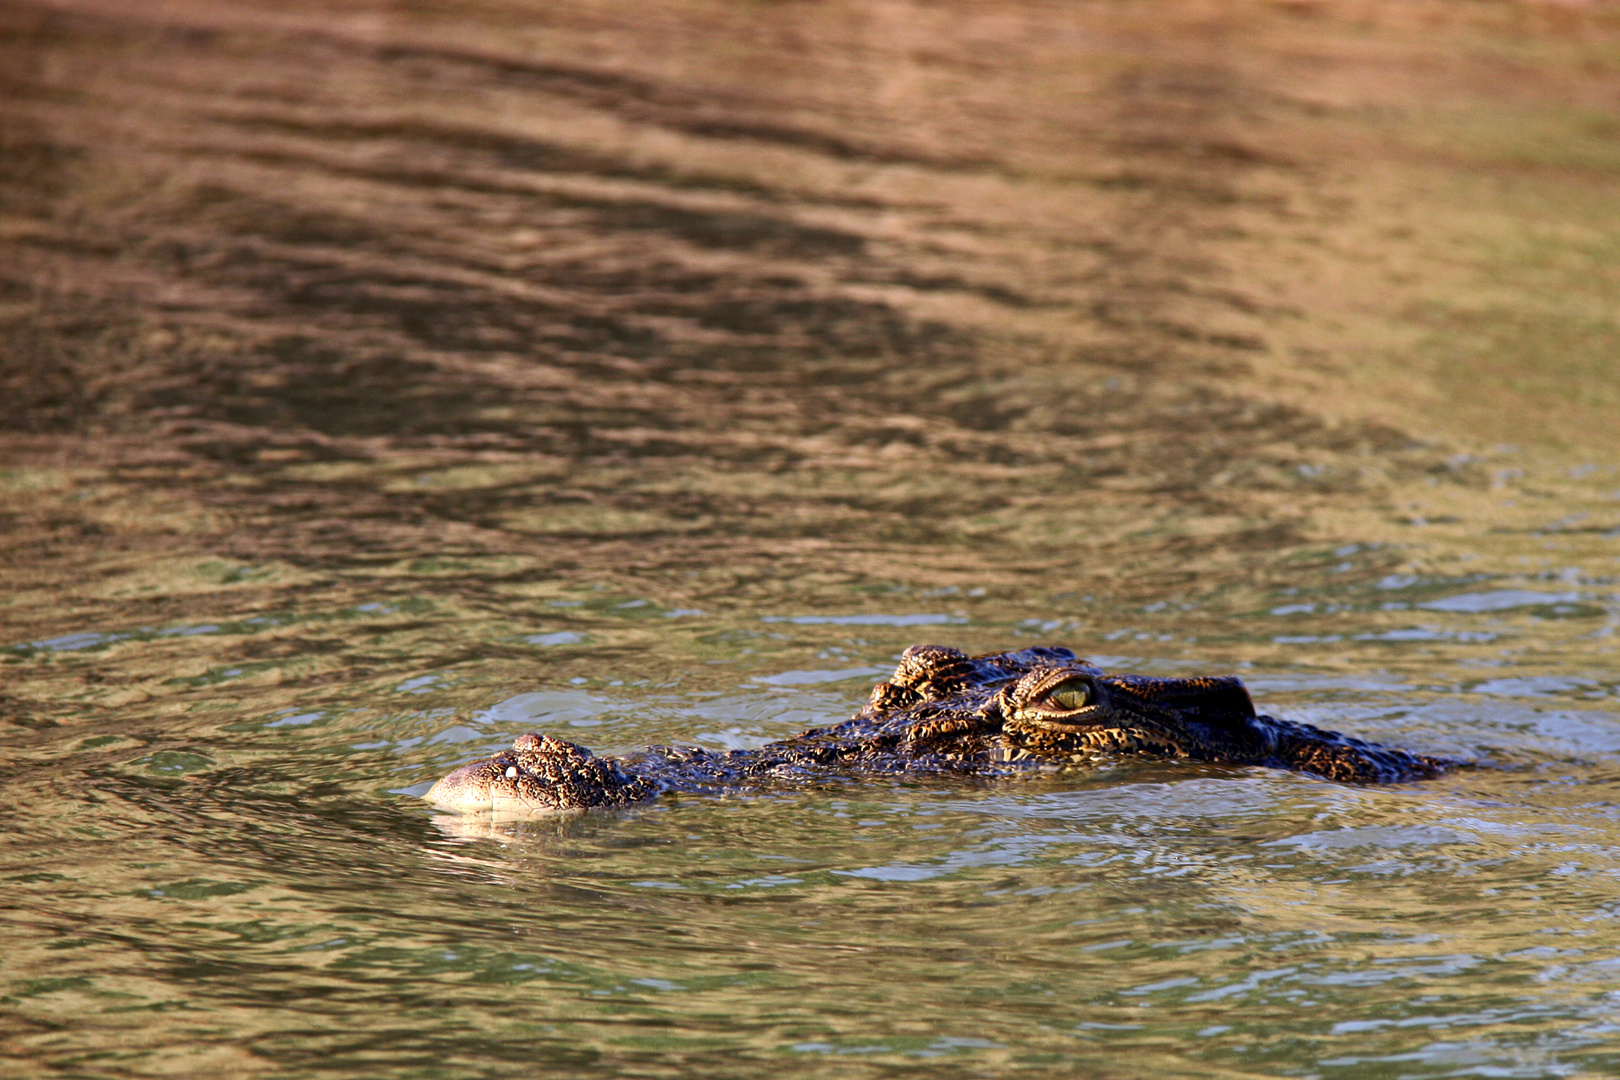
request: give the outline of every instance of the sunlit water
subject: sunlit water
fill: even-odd
[[[759,5],[745,14],[668,3],[660,20],[603,4],[468,4],[440,23],[397,6],[166,4],[158,15],[87,1],[5,11],[0,312],[7,325],[0,670],[0,1069],[13,1076],[1061,1076],[1556,1077],[1620,1073],[1620,478],[1611,461],[1496,445],[1458,449],[1275,404],[1252,366],[1327,328],[1222,266],[1295,265],[1385,202],[1334,203],[1331,172],[1297,165],[1293,72],[1235,39],[1122,6],[1068,37],[1012,6],[966,31],[919,8]],[[855,780],[721,799],[669,795],[629,811],[505,823],[437,814],[419,796],[443,772],[539,729],[612,753],[660,742],[743,749],[848,716],[910,643],[986,651],[1053,642],[1120,672],[1241,674],[1264,711],[1470,764],[1433,782],[1360,789],[1278,771],[1135,762],[1006,780]]]

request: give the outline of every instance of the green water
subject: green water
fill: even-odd
[[[22,1077],[918,1076],[1569,1077],[1620,1073],[1620,477],[1599,430],[1514,447],[1515,417],[1476,441],[1282,401],[1265,374],[1296,343],[1366,329],[1279,299],[1233,268],[1328,250],[1384,204],[1340,200],[1332,170],[1298,163],[1299,72],[1262,70],[1268,33],[1329,34],[1280,5],[1250,40],[1127,6],[1077,13],[1014,4],[960,25],[921,7],[566,3],[168,5],[151,13],[86,1],[1,10],[0,315],[6,329],[0,380],[0,1074]],[[655,742],[745,748],[847,716],[911,643],[985,651],[1059,643],[1114,671],[1242,675],[1263,711],[1474,764],[1428,783],[1357,789],[1279,771],[1136,762],[1011,780],[873,779],[721,799],[670,795],[629,811],[501,824],[437,813],[418,797],[443,772],[540,729],[610,754]],[[1399,413],[1405,387],[1372,373],[1353,392]],[[1488,416],[1495,384],[1465,404]]]
[[[1103,1075],[1600,1076],[1616,1068],[1616,758],[1615,679],[1585,642],[1615,625],[1614,585],[1571,578],[1557,590],[1496,581],[1341,589],[1333,625],[1287,606],[1197,619],[1205,643],[1183,643],[1183,617],[1148,611],[1108,631],[1088,618],[1057,634],[997,616],[994,604],[890,599],[890,613],[926,627],[766,621],[756,614],[647,616],[635,597],[552,609],[530,664],[505,687],[440,667],[385,686],[224,692],[249,666],[209,668],[184,714],[80,730],[64,724],[11,760],[5,791],[7,1049],[17,1070],[82,1075],[259,1071],[272,1075],[567,1075],[986,1074],[1022,1069]],[[736,799],[669,797],[627,813],[497,824],[434,813],[416,797],[439,772],[535,728],[609,750],[674,739],[716,748],[751,746],[848,713],[902,643],[933,638],[976,647],[1035,639],[1075,642],[1112,667],[1138,671],[1240,670],[1267,711],[1485,764],[1427,784],[1357,789],[1267,770],[1124,763],[1098,772],[980,783],[883,780]],[[199,662],[249,625],[97,641],[71,638],[8,651],[10,669],[103,665],[184,639]],[[339,633],[379,650],[410,616],[382,608],[280,616],[275,633]],[[1244,663],[1249,639],[1330,637],[1337,663]],[[639,631],[656,637],[651,654],[591,644]]]

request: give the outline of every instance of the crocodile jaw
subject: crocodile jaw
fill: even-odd
[[[423,797],[444,809],[462,813],[493,813],[499,816],[528,817],[595,806],[621,806],[646,799],[659,791],[657,783],[624,770],[613,759],[598,758],[582,746],[532,732],[518,737],[511,749],[459,768],[435,783]]]

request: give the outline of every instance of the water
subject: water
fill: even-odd
[[[1613,28],[1602,11],[1196,9],[643,4],[171,5],[149,12],[83,0],[0,11],[1,317],[0,550],[0,1073],[21,1076],[983,1075],[1405,1077],[1609,1076],[1620,1069],[1620,674],[1620,474],[1615,465],[1611,116],[1576,89],[1611,85]],[[848,715],[909,643],[987,650],[1060,643],[1116,671],[1241,674],[1265,711],[1476,764],[1429,783],[1358,789],[1272,771],[1141,762],[1009,780],[873,778],[722,800],[673,795],[624,813],[510,823],[438,815],[418,797],[444,771],[541,729],[610,753],[661,741],[743,749]]]

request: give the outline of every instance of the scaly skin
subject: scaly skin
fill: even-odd
[[[696,748],[655,747],[617,759],[596,757],[581,746],[538,734],[524,734],[506,751],[456,770],[436,783],[425,797],[448,810],[525,815],[589,807],[630,805],[669,790],[720,794],[831,775],[914,773],[1011,774],[1039,764],[1087,763],[1122,755],[1287,768],[1347,783],[1381,783],[1431,778],[1456,764],[1257,714],[1246,690],[1237,678],[1162,679],[1106,673],[1061,648],[1037,648],[973,657],[943,646],[915,646],[906,650],[892,680],[877,684],[867,705],[848,722],[815,729],[753,751],[716,753]]]

